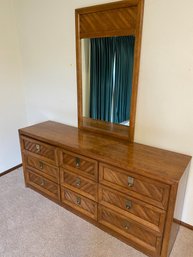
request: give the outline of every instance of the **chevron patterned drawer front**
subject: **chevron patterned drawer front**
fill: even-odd
[[[42,176],[44,176],[54,182],[59,183],[59,168],[48,163],[44,161],[40,158],[37,158],[31,155],[31,154],[27,154],[26,153],[25,158],[26,167],[31,170],[37,173]]]
[[[85,196],[92,200],[97,201],[98,195],[98,184],[95,182],[91,180],[85,178],[81,176],[71,172],[67,171],[62,168],[60,170],[60,177],[61,185],[66,187],[67,188]]]
[[[33,172],[29,170],[26,170],[27,179],[27,183],[36,189],[54,199],[59,200],[60,200],[60,189],[59,185],[49,180],[42,176],[40,176]]]
[[[30,153],[34,156],[38,157],[38,156],[42,158],[48,162],[49,163],[56,165],[58,164],[57,152],[57,148],[48,144],[46,144],[40,141],[29,138],[23,137],[22,136],[21,141],[23,145],[23,149],[26,153]]]
[[[100,223],[119,233],[126,238],[127,238],[131,241],[129,242],[136,244],[141,247],[144,248],[144,252],[147,248],[152,255],[157,256],[160,252],[162,238],[163,237],[158,234],[157,234],[150,230],[146,229],[142,226],[132,220],[109,209],[102,206],[99,206],[99,219],[98,217],[99,223]]]
[[[88,158],[84,156],[67,151],[63,150],[62,153],[62,158],[61,163],[62,161],[62,167],[68,170],[76,173],[92,180],[98,181],[98,162],[95,160]]]
[[[97,203],[83,196],[65,188],[66,187],[62,187],[61,190],[61,201],[66,204],[70,206],[74,209],[93,219],[97,220]]]

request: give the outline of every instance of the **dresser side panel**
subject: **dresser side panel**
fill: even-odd
[[[184,173],[178,185],[178,188],[176,200],[174,214],[174,219],[173,219],[171,232],[169,245],[168,252],[168,257],[172,249],[174,244],[179,230],[180,224],[180,222],[182,218],[182,214],[184,205],[184,201],[186,190],[187,183],[189,174],[190,166],[190,164],[189,164]]]

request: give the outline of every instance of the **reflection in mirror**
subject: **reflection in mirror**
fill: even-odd
[[[81,39],[82,53],[82,78],[83,116],[85,117],[129,126],[130,114],[130,106],[132,90],[133,65],[134,59],[134,54],[135,36],[122,36],[120,37],[113,37],[86,39]]]

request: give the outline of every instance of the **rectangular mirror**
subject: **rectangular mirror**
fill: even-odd
[[[85,129],[122,138],[133,141],[134,137],[134,131],[136,107],[140,52],[142,27],[143,5],[143,0],[129,0],[125,1],[121,1],[108,4],[94,6],[78,9],[76,11],[76,36],[77,58],[77,73],[78,95],[78,114],[79,128]]]

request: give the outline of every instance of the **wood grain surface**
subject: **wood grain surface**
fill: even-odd
[[[40,176],[33,172],[29,170],[26,170],[27,180],[26,182],[39,190],[46,194],[52,198],[59,200],[60,198],[60,189],[59,185],[49,180],[42,176]]]
[[[162,233],[165,223],[165,211],[159,209],[149,204],[147,204],[142,201],[136,199],[127,194],[124,194],[118,191],[109,188],[105,186],[100,185],[99,188],[99,203],[119,213],[131,218],[132,219],[151,229],[156,231]]]
[[[97,183],[83,177],[78,174],[73,173],[65,170],[66,169],[61,168],[60,171],[60,181],[61,185],[82,195],[92,200],[97,201],[98,197],[98,185]]]
[[[127,171],[132,171],[137,174],[149,177],[165,183],[172,184],[179,181],[183,174],[191,159],[190,156],[169,151],[141,144],[131,143],[107,136],[85,131],[74,127],[51,121],[48,121],[25,128],[19,130],[20,134],[35,138],[43,142],[46,142],[57,147],[62,147],[75,153],[83,155],[99,161],[103,161],[116,167],[122,168]]]

